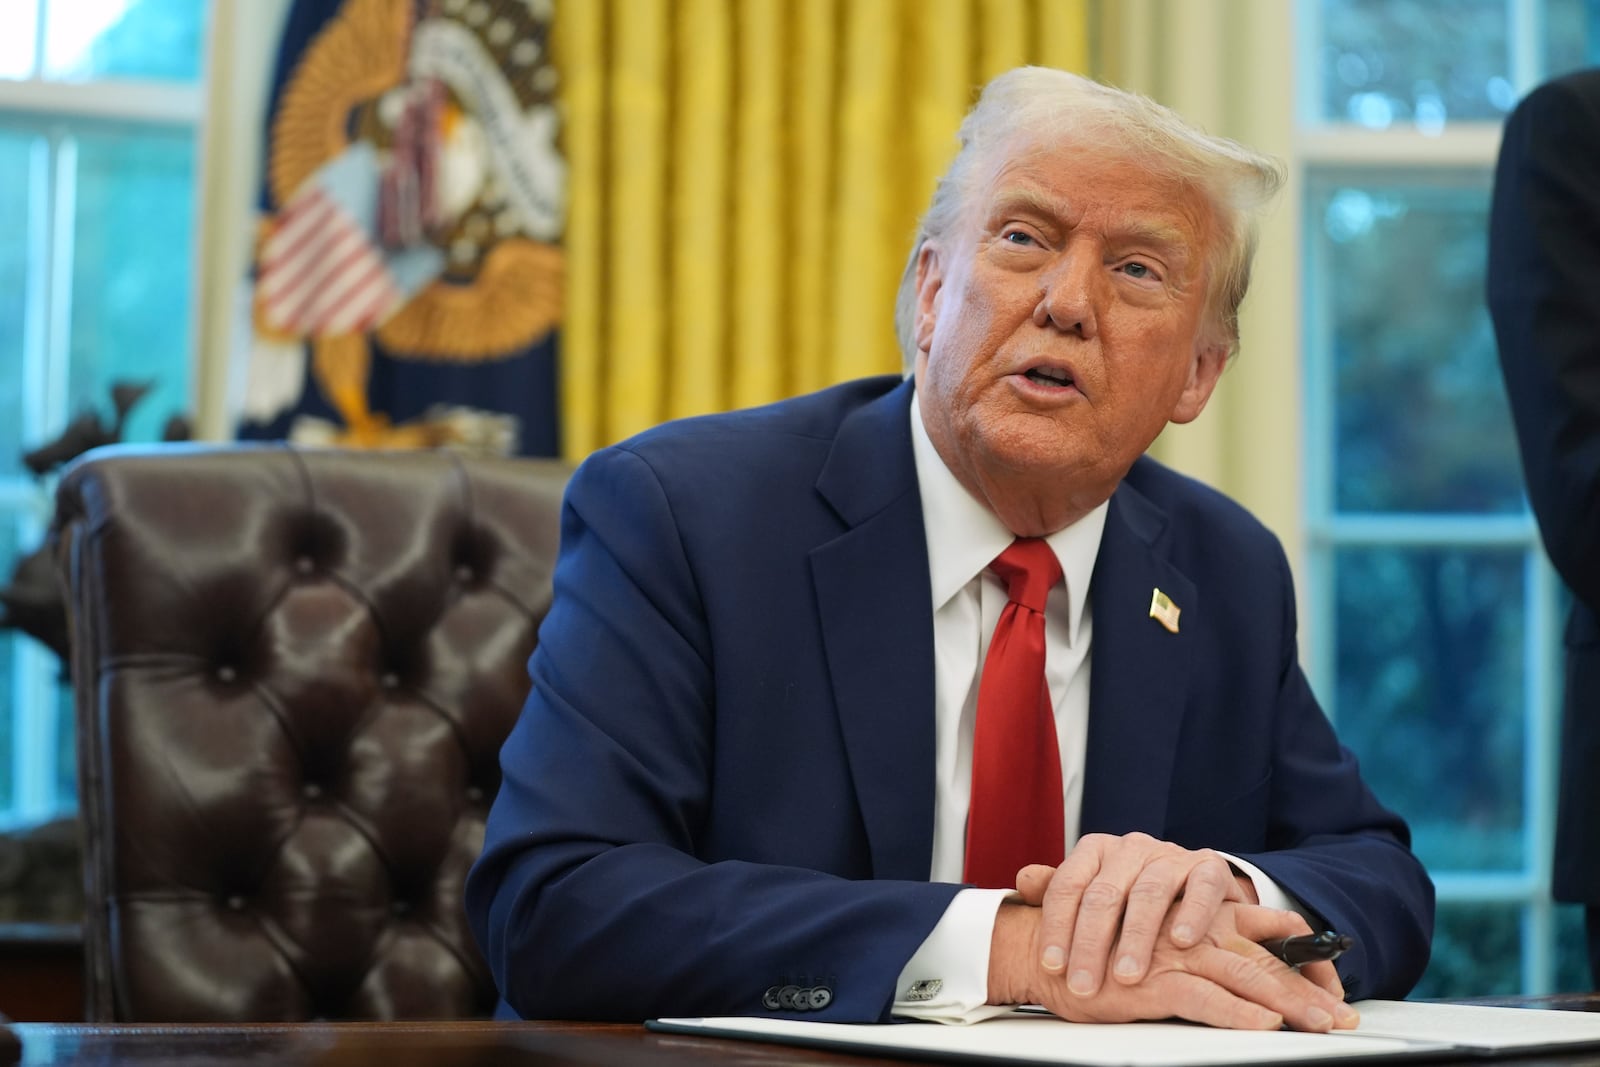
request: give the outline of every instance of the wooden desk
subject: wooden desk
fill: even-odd
[[[113,1064],[138,1067],[290,1064],[323,1067],[720,1067],[773,1067],[795,1065],[826,1067],[871,1067],[904,1062],[842,1055],[747,1042],[655,1034],[632,1024],[474,1022],[205,1026],[15,1024],[11,1028],[23,1042],[22,1065]],[[0,1053],[0,1064],[19,1062]]]
[[[23,1065],[126,1064],[134,1067],[297,1064],[337,1067],[488,1067],[494,1065],[541,1067],[879,1067],[910,1062],[745,1042],[649,1033],[642,1026],[627,1024],[458,1022],[218,1026],[99,1026],[32,1023],[10,1027],[22,1042]],[[1493,998],[1473,1002],[1600,1012],[1600,994],[1533,998]],[[1545,1056],[1494,1061],[1526,1067],[1600,1063],[1600,1054],[1592,1051],[1568,1056]],[[1486,1060],[1459,1060],[1482,1067]]]

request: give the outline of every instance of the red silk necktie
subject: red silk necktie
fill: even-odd
[[[997,622],[980,678],[972,762],[972,779],[965,858],[965,881],[984,888],[1014,888],[1017,870],[1030,863],[1060,864],[1064,854],[1064,823],[1062,775],[1052,703],[1045,678],[1045,603],[1050,589],[1063,577],[1061,567],[1049,545],[1041,539],[1018,539],[989,566],[1007,585],[1008,600]]]

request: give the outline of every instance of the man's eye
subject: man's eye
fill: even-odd
[[[1003,233],[1003,240],[1010,243],[1021,245],[1031,245],[1034,241],[1027,233],[1020,231],[1013,230]]]
[[[1147,265],[1135,262],[1131,262],[1123,266],[1124,272],[1133,277],[1143,279],[1152,277],[1153,273]]]

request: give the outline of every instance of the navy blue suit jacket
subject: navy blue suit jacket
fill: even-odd
[[[1502,368],[1517,429],[1529,498],[1552,562],[1575,597],[1566,630],[1567,663],[1553,885],[1556,898],[1600,906],[1600,668],[1600,69],[1591,69],[1542,85],[1521,102],[1507,123],[1496,175],[1490,225],[1488,295]]]
[[[568,487],[553,604],[530,665],[534,688],[502,755],[503,783],[489,817],[484,851],[467,882],[467,913],[509,1007],[525,1017],[640,1019],[660,1015],[767,1014],[761,994],[775,984],[830,983],[834,1002],[808,1019],[873,1020],[887,1017],[898,973],[961,887],[930,883],[934,793],[934,662],[930,578],[908,418],[911,383],[879,377],[759,409],[672,423],[590,457]],[[1189,847],[1216,847],[1250,860],[1358,944],[1339,965],[1352,996],[1404,995],[1427,962],[1433,888],[1408,848],[1405,825],[1375,801],[1320,711],[1297,665],[1290,571],[1272,534],[1220,495],[1143,458],[1112,498],[1091,590],[1094,640],[1082,832],[1145,832]],[[1147,615],[1155,587],[1181,607],[1181,631],[1173,635]]]

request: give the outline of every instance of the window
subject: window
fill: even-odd
[[[1549,883],[1560,672],[1561,593],[1523,496],[1518,455],[1484,298],[1487,212],[1501,123],[1523,93],[1548,77],[1600,61],[1600,0],[1302,0],[1297,154],[1303,167],[1304,309],[1310,665],[1319,694],[1380,795],[1406,816],[1440,893],[1433,963],[1417,996],[1588,989],[1580,908],[1551,904]]]
[[[8,0],[0,9],[0,234],[0,409],[0,572],[9,576],[18,558],[40,547],[50,513],[52,483],[31,473],[20,456],[60,435],[70,420],[92,410],[108,428],[115,422],[110,387],[117,381],[150,385],[119,431],[123,440],[157,440],[168,417],[190,412],[193,345],[190,333],[197,125],[207,0]],[[0,630],[0,827],[37,821],[75,807],[72,708],[56,657],[35,640]]]

